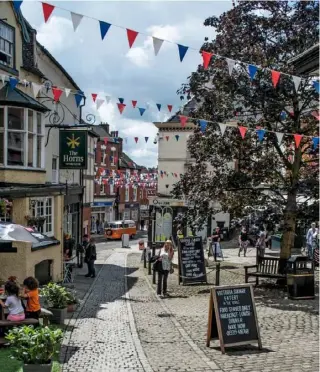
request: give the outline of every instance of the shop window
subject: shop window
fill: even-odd
[[[33,199],[30,201],[32,208],[32,216],[35,217],[45,217],[44,225],[40,227],[40,232],[49,236],[53,236],[54,234],[53,217],[53,199],[54,198],[50,197],[49,198],[39,199]]]
[[[14,56],[15,32],[14,28],[0,21],[0,64],[4,65],[8,67],[14,68]]]
[[[44,168],[44,151],[42,114],[32,110],[22,108],[10,107],[0,107],[0,164],[7,166],[17,166],[27,168]]]

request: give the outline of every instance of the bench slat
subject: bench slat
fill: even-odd
[[[36,319],[24,319],[26,320],[19,321],[15,321],[1,320],[0,323],[0,327],[7,327],[21,325],[34,325],[39,324],[39,321]]]

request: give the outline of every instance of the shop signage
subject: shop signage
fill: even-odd
[[[185,201],[176,199],[170,199],[158,198],[156,199],[150,200],[150,204],[156,206],[163,207],[161,206],[179,207],[186,207],[187,205],[187,203]]]
[[[125,208],[139,208],[139,203],[125,203]]]
[[[66,130],[60,130],[59,137],[59,169],[87,169],[87,155],[88,151],[87,144],[87,131],[81,130]]]
[[[113,204],[113,202],[112,201],[108,201],[106,202],[94,202],[93,201],[92,206],[97,207],[112,206]]]

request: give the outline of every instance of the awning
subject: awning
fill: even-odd
[[[12,89],[7,83],[0,91],[0,105],[9,106],[28,108],[44,113],[51,110],[47,108],[47,107],[40,103],[32,97],[23,92],[17,88]]]

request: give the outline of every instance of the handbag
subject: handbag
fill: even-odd
[[[155,256],[152,257],[153,258],[155,257],[155,260],[152,262],[154,262],[153,266],[153,270],[157,272],[162,273],[163,271],[162,265],[162,261],[160,259],[161,250],[160,248],[159,254]]]

